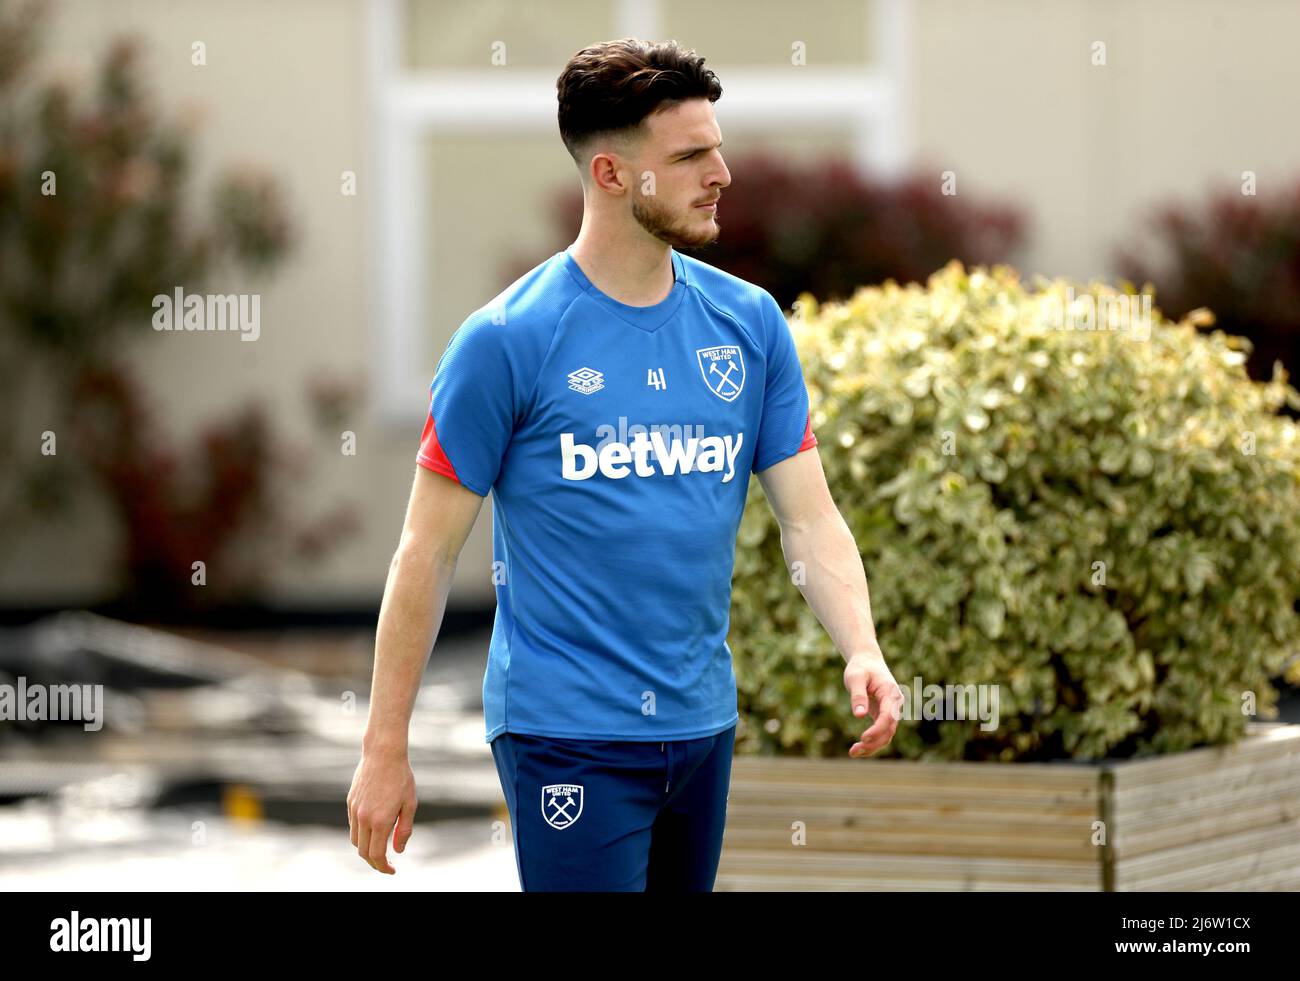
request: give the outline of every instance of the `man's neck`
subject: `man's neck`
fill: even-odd
[[[671,292],[675,279],[669,245],[640,231],[631,239],[625,236],[601,235],[585,224],[569,251],[590,282],[605,295],[630,306],[651,306],[663,301]]]

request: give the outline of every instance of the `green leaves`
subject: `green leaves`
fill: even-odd
[[[1300,643],[1300,434],[1276,408],[1300,397],[1279,375],[1269,384],[1253,383],[1241,368],[1237,340],[1151,315],[1150,331],[1065,329],[1058,320],[1067,287],[1098,304],[1117,293],[1105,284],[1042,283],[1030,291],[1006,268],[965,270],[954,263],[920,286],[864,288],[846,303],[819,304],[806,295],[796,334],[827,480],[864,560],[880,644],[900,684],[998,684],[1003,718],[991,734],[956,720],[906,721],[887,753],[915,758],[1022,760],[1167,752],[1241,736],[1247,719],[1232,692],[1254,691],[1264,718],[1276,699],[1268,681]],[[859,731],[840,683],[844,661],[785,573],[778,528],[753,481],[738,547],[730,644],[738,662],[744,750],[838,755]]]

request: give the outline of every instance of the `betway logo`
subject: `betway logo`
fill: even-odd
[[[598,472],[605,477],[617,479],[631,475],[646,477],[656,473],[655,461],[666,476],[693,472],[725,472],[721,482],[731,481],[735,473],[735,462],[743,441],[743,432],[719,436],[679,438],[666,438],[662,431],[637,432],[630,442],[604,441],[599,449],[576,441],[573,433],[563,433],[560,438],[563,464],[562,475],[565,480],[586,480]]]

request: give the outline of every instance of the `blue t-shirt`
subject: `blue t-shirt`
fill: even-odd
[[[675,281],[669,296],[655,306],[630,307],[597,290],[566,249],[541,263],[464,321],[452,337],[435,370],[417,462],[493,500],[494,576],[497,604],[483,689],[487,742],[503,732],[593,740],[679,740],[713,735],[737,723],[737,691],[727,637],[736,539],[750,476],[814,445],[808,398],[789,324],[768,291],[671,249]]]

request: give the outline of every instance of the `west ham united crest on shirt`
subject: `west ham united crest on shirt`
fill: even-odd
[[[537,266],[459,326],[437,366],[417,462],[485,496],[492,490],[497,607],[483,690],[487,741],[504,732],[590,740],[678,740],[713,735],[737,723],[736,689],[727,632],[736,538],[750,475],[814,445],[807,394],[789,326],[775,300],[762,289],[672,249],[675,280],[667,299],[650,307],[628,307],[596,289],[566,249]],[[551,816],[559,823],[576,810],[560,800]]]

